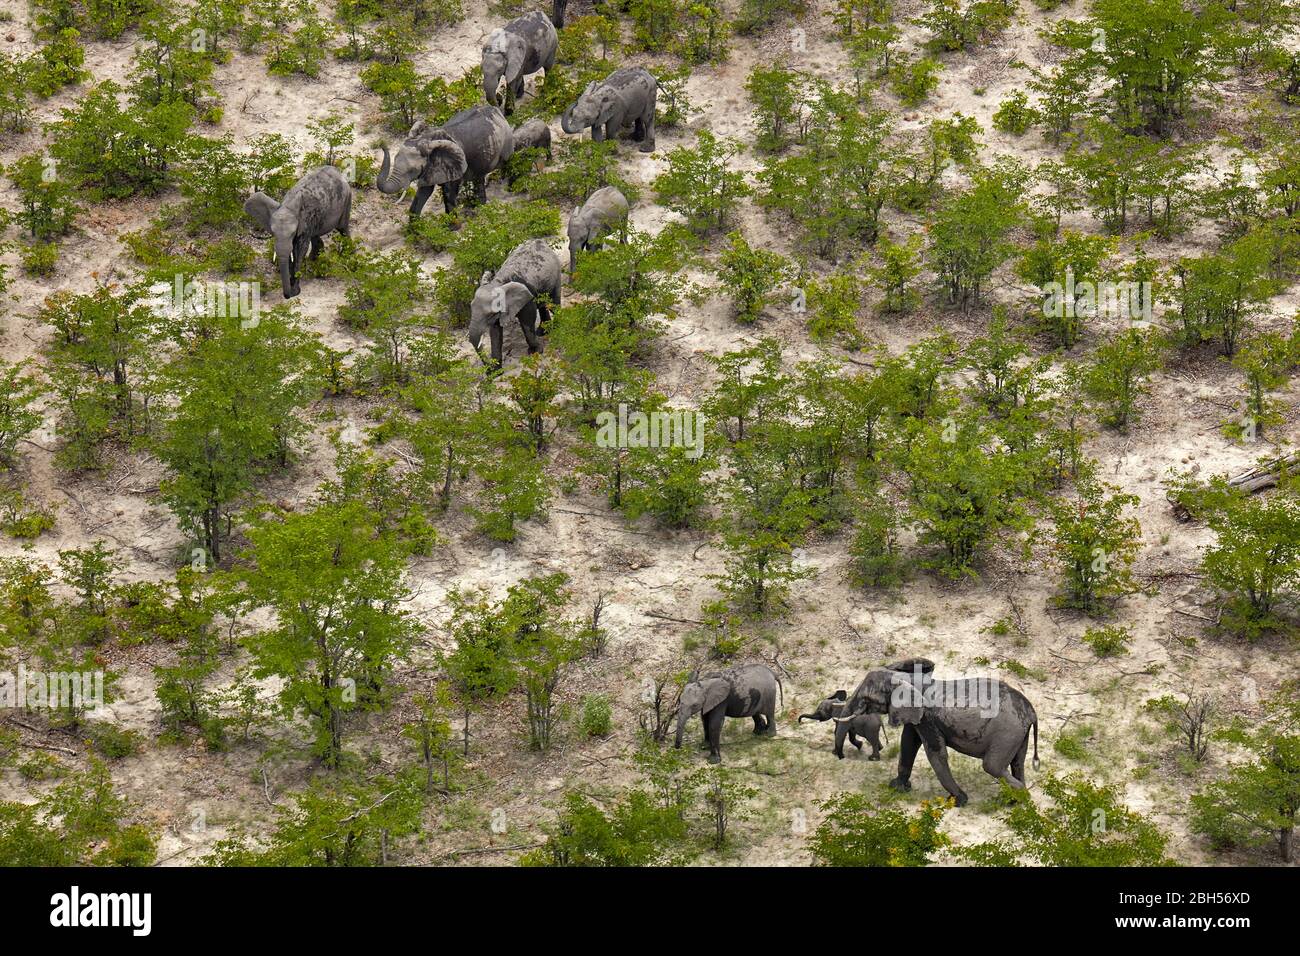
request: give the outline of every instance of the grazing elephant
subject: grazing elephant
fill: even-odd
[[[532,11],[493,31],[482,49],[482,77],[484,94],[488,103],[502,107],[507,116],[512,112],[516,101],[523,93],[526,77],[542,69],[549,75],[554,65],[558,49],[558,39],[555,27],[544,12]],[[503,82],[505,86],[504,99],[499,92]]]
[[[561,263],[555,252],[543,239],[532,239],[518,245],[495,273],[485,272],[472,301],[468,336],[471,346],[481,355],[479,344],[485,329],[490,335],[492,365],[499,369],[503,359],[503,322],[512,317],[518,317],[530,355],[543,350],[538,335],[550,318],[550,307],[561,305]],[[549,305],[537,298],[544,295],[549,299]],[[544,321],[538,321],[539,310]]]
[[[621,129],[631,127],[642,152],[653,152],[655,148],[655,113],[658,83],[648,71],[640,67],[617,69],[603,80],[590,82],[576,102],[562,115],[561,125],[564,132],[572,134],[591,128],[593,141],[614,140]]]
[[[569,272],[574,272],[578,250],[585,251],[596,247],[602,237],[616,228],[620,228],[620,240],[626,243],[629,203],[623,193],[613,186],[607,186],[593,192],[579,209],[570,216],[567,228],[569,247]]]
[[[411,216],[418,215],[435,189],[441,185],[445,209],[449,214],[455,209],[462,179],[470,178],[477,202],[486,202],[486,179],[491,172],[503,166],[513,153],[513,133],[500,110],[491,105],[481,104],[456,114],[440,127],[430,127],[422,121],[416,123],[395,157],[390,157],[387,147],[383,147],[383,162],[376,181],[377,190],[387,195],[401,194],[413,181],[418,181],[417,191],[410,208]]]
[[[1025,789],[1024,765],[1031,728],[1034,735],[1034,769],[1038,770],[1038,720],[1034,707],[1022,693],[999,680],[988,678],[965,678],[938,682],[932,677],[933,663],[919,657],[870,671],[846,703],[842,715],[832,719],[845,723],[864,713],[889,714],[891,723],[903,724],[897,776],[889,784],[896,790],[911,790],[910,777],[917,750],[923,745],[930,763],[943,786],[962,807],[968,798],[954,779],[948,765],[947,748],[982,759],[984,771],[1018,789]]]
[[[554,26],[558,29],[564,28],[564,21],[565,9],[567,5],[567,0],[553,0],[553,8],[552,19]]]
[[[752,717],[755,734],[775,735],[774,721],[779,689],[783,700],[783,688],[773,671],[764,665],[752,664],[725,671],[696,676],[683,687],[678,706],[677,725],[674,747],[680,748],[686,723],[696,713],[700,713],[710,750],[709,763],[721,763],[719,743],[725,717]]]
[[[550,127],[541,118],[533,118],[513,129],[513,151],[517,163],[524,150],[535,149],[544,151],[547,163],[552,160],[551,136]],[[509,184],[513,186],[515,180],[524,170],[512,168]]]
[[[350,234],[351,187],[341,171],[332,165],[326,165],[312,171],[297,182],[280,202],[257,190],[244,204],[244,210],[274,236],[274,246],[282,281],[283,295],[287,299],[297,296],[300,291],[298,272],[304,257],[310,246],[310,258],[316,258],[323,247],[322,237],[336,230],[346,237]]]
[[[865,738],[872,745],[872,751],[868,759],[874,761],[880,760],[882,721],[880,715],[868,713],[858,715],[850,720],[836,723],[833,752],[840,759],[844,759],[843,744],[846,736],[852,745],[861,751],[862,743],[859,737]],[[822,722],[843,715],[846,706],[847,692],[839,689],[835,694],[823,700],[811,714],[800,714],[798,719],[801,723],[806,719]]]

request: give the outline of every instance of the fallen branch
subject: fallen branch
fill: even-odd
[[[697,620],[681,618],[668,615],[654,611],[645,611],[643,613],[650,617],[677,623],[688,624],[698,626],[705,626],[705,622]]]
[[[1230,478],[1227,483],[1229,487],[1251,494],[1273,487],[1292,469],[1300,464],[1300,451],[1267,461],[1257,467]],[[1177,521],[1186,522],[1191,520],[1192,516],[1187,506],[1170,495],[1167,495]]]

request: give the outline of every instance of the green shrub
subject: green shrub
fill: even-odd
[[[1127,653],[1131,640],[1131,633],[1127,627],[1115,625],[1106,627],[1087,629],[1082,639],[1093,651],[1096,656],[1103,658],[1119,656]]]
[[[605,695],[595,694],[584,698],[579,724],[579,728],[583,736],[590,737],[605,737],[610,733],[612,726],[610,701]]]

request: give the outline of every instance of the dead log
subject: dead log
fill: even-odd
[[[1257,467],[1230,478],[1227,483],[1229,487],[1238,489],[1248,494],[1252,494],[1275,486],[1285,474],[1300,465],[1300,451],[1270,460]],[[1171,495],[1167,496],[1173,510],[1174,517],[1180,522],[1191,521],[1192,515],[1186,506]]]

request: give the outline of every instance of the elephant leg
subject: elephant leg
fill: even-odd
[[[346,238],[350,238],[350,216],[352,200],[352,195],[350,189],[344,201],[344,209],[338,225],[338,232]]]
[[[526,341],[529,355],[541,352],[541,346],[536,333],[535,328],[537,321],[537,305],[534,301],[519,312],[519,322]]]
[[[890,781],[890,785],[894,790],[907,791],[911,789],[910,778],[915,758],[921,744],[921,738],[914,725],[906,724],[903,729],[901,737],[898,767],[896,777]]]
[[[862,740],[850,729],[848,736],[849,741],[854,747],[860,751],[862,748]]]
[[[1028,753],[1029,741],[1028,732],[1012,759],[1010,769],[1012,775],[1022,783],[1026,783],[1026,779],[1024,771],[1025,761]]]
[[[710,750],[709,763],[716,764],[721,762],[720,753],[720,738],[725,716],[726,705],[721,705],[702,717],[704,722],[706,739]]]
[[[475,196],[475,203],[478,205],[486,204],[487,200],[487,196],[486,175],[472,179],[472,183]]]
[[[323,240],[319,237],[313,237],[311,240],[311,249],[308,257],[313,260],[319,256],[324,246]]]
[[[441,185],[444,204],[444,209],[447,214],[453,213],[456,209],[461,183],[458,179]]]
[[[643,134],[639,148],[641,152],[651,153],[655,151],[655,120],[653,106],[649,111],[648,116],[643,122]]]
[[[495,323],[490,326],[489,330],[491,353],[492,360],[495,368],[500,369],[503,363],[503,329],[499,323]]]
[[[754,725],[753,733],[756,735],[761,735],[767,727],[763,715],[759,714],[755,714],[752,718]]]
[[[879,729],[875,728],[868,733],[867,738],[872,747],[872,751],[868,759],[874,761],[880,761],[881,743]]]
[[[1024,751],[1027,746],[1027,740],[1022,740],[1015,743],[1015,750],[996,744],[990,747],[983,759],[983,767],[986,773],[995,778],[1004,780],[1014,789],[1025,789],[1023,778],[1023,767]],[[1013,773],[1011,768],[1018,755],[1022,763],[1019,775]]]
[[[409,211],[411,216],[418,216],[433,193],[436,187],[432,186],[420,185],[413,200]]]
[[[612,120],[605,126],[605,134],[604,138],[613,142],[617,141],[619,131],[621,127],[621,122]]]
[[[968,800],[967,794],[960,788],[952,774],[948,763],[946,743],[936,734],[932,740],[924,740],[927,757],[940,782],[949,793],[953,796],[958,807],[964,806]]]
[[[835,738],[833,751],[839,760],[844,758],[843,746],[846,736],[849,732],[849,724],[846,722],[836,722],[835,727]]]

